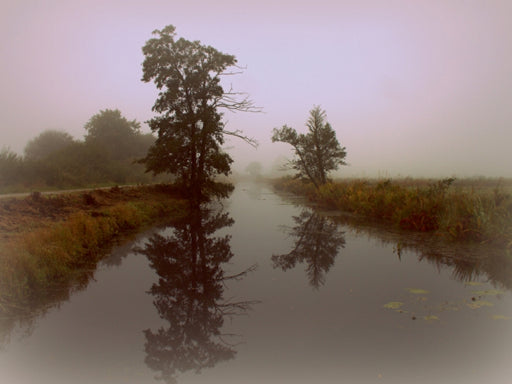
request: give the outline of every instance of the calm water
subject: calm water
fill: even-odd
[[[173,227],[142,234],[134,243],[116,249],[98,270],[86,290],[74,293],[69,299],[38,318],[29,327],[25,324],[14,329],[0,351],[0,383],[28,383],[205,383],[512,383],[512,262],[510,257],[490,250],[444,247],[428,238],[387,232],[370,226],[349,226],[340,219],[299,206],[271,192],[266,186],[239,184],[229,200],[209,211],[197,212]]]

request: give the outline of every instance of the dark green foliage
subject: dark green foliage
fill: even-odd
[[[100,181],[108,180],[108,158],[106,153],[99,146],[82,142],[74,142],[73,144],[59,151],[54,152],[38,165],[40,172],[40,177],[44,177],[42,181],[47,185],[60,187],[77,186],[83,186]]]
[[[137,181],[147,181],[148,177],[141,177],[143,172],[143,167],[134,163],[145,156],[148,150],[155,141],[153,134],[142,134],[140,131],[140,123],[135,120],[130,121],[123,117],[119,110],[113,110],[107,109],[101,111],[95,115],[86,123],[85,128],[87,132],[85,136],[85,143],[98,149],[105,154],[107,167],[103,170],[104,174],[104,178],[117,183],[125,183],[134,179],[133,175],[137,174]]]
[[[120,161],[137,158],[144,156],[152,141],[148,143],[146,139],[141,140],[140,123],[135,120],[131,121],[122,116],[119,110],[114,110],[106,109],[93,116],[85,125],[86,133],[85,138],[85,142],[101,147],[103,151],[107,153],[110,160],[115,161]]]
[[[55,188],[85,187],[83,186],[113,183],[124,184],[124,183],[149,182],[154,180],[150,175],[146,174],[143,165],[134,162],[143,157],[155,140],[153,134],[142,134],[139,129],[139,123],[135,121],[129,121],[121,115],[120,111],[107,109],[93,116],[85,125],[86,133],[84,142],[75,140],[68,134],[60,131],[45,131],[28,143],[25,149],[25,157],[20,156],[8,150],[3,150],[0,154],[0,187],[3,191],[10,190],[19,190],[46,187]]]
[[[168,172],[176,176],[178,181],[188,193],[191,200],[197,203],[206,200],[213,191],[222,192],[213,187],[216,175],[229,175],[232,161],[231,157],[220,149],[224,142],[224,126],[218,108],[241,110],[247,110],[248,105],[246,101],[238,102],[230,97],[230,93],[224,91],[220,83],[221,76],[227,68],[237,64],[234,56],[222,53],[210,46],[203,45],[198,41],[189,41],[182,38],[175,40],[175,28],[171,25],[153,32],[156,37],[147,41],[143,48],[145,59],[143,63],[143,82],[153,81],[160,92],[152,110],[160,114],[148,122],[152,130],[159,136],[143,161],[148,170],[156,174]]]
[[[9,149],[5,148],[0,152],[0,187],[4,187],[10,185],[16,185],[22,183],[24,180],[25,168],[23,158],[18,155]]]
[[[345,147],[341,147],[336,137],[336,133],[326,120],[326,113],[317,106],[310,111],[310,117],[307,122],[308,134],[298,134],[296,130],[285,125],[280,129],[273,129],[272,142],[282,142],[290,144],[294,149],[296,158],[291,161],[291,165],[293,169],[297,170],[297,177],[311,181],[317,189],[328,181],[327,176],[329,172],[337,169],[339,165],[345,165],[346,152]]]
[[[48,130],[43,132],[33,139],[28,142],[24,150],[24,156],[26,160],[33,161],[41,161],[53,153],[65,148],[75,142],[71,135],[63,131],[52,130]]]

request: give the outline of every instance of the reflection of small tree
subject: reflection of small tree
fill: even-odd
[[[159,281],[151,287],[149,293],[155,297],[154,303],[162,319],[168,321],[168,327],[163,327],[154,332],[146,329],[146,364],[154,370],[161,373],[160,378],[169,383],[174,383],[178,372],[194,371],[199,372],[204,368],[212,367],[219,362],[231,359],[237,354],[232,345],[224,341],[220,330],[223,325],[225,316],[244,313],[254,302],[249,301],[229,302],[223,300],[224,284],[225,280],[241,278],[253,268],[233,276],[226,276],[221,266],[233,257],[229,244],[230,236],[218,237],[210,236],[220,228],[232,225],[233,221],[227,214],[219,214],[211,216],[205,211],[196,210],[189,217],[175,226],[173,235],[169,237],[154,235],[144,249],[140,251],[148,257],[151,266],[159,276]]]
[[[297,263],[306,263],[306,273],[310,283],[314,288],[318,288],[325,283],[325,275],[333,265],[339,249],[344,247],[345,239],[335,223],[331,222],[325,217],[308,210],[304,210],[300,215],[293,218],[297,225],[290,230],[289,234],[296,239],[293,250],[286,254],[280,255],[273,255],[272,258],[274,268],[280,268],[284,271],[295,267]]]

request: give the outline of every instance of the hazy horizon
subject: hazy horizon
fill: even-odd
[[[20,2],[8,0],[0,3],[1,33],[0,57],[2,61],[0,101],[0,146],[22,153],[26,142],[47,129],[65,130],[79,140],[85,134],[84,125],[95,114],[104,109],[119,109],[125,117],[141,122],[143,131],[150,132],[145,122],[153,116],[151,109],[157,95],[154,84],[142,83],[142,47],[154,30],[172,24],[176,26],[178,36],[208,44],[223,52],[235,55],[245,72],[226,80],[238,91],[247,92],[263,113],[225,113],[229,129],[240,129],[261,143],[257,151],[241,141],[230,140],[227,144],[235,160],[233,169],[242,172],[251,161],[260,161],[267,172],[280,155],[290,156],[288,145],[270,142],[271,130],[285,124],[304,131],[309,111],[316,104],[323,108],[342,145],[346,147],[349,166],[341,169],[338,175],[364,177],[387,176],[440,177],[497,176],[512,177],[511,131],[509,125],[512,120],[512,25],[509,21],[512,3],[505,1],[446,1],[412,2],[400,0],[383,3],[378,1],[254,2],[243,4],[232,1],[203,2],[199,1],[28,1]]]

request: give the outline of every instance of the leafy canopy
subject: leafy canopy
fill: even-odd
[[[102,147],[112,160],[121,160],[138,156],[142,156],[149,146],[145,146],[143,142],[148,142],[143,136],[140,131],[140,123],[135,120],[130,121],[124,117],[118,109],[113,110],[109,109],[105,109],[91,117],[84,127],[86,131],[85,139],[86,143],[96,145]],[[143,147],[143,152],[139,151],[141,146]]]
[[[233,159],[221,149],[225,134],[232,134],[250,141],[236,132],[226,132],[219,108],[246,111],[251,110],[252,104],[247,98],[237,99],[239,94],[224,90],[220,83],[227,68],[237,66],[235,56],[222,53],[210,46],[203,45],[198,41],[190,41],[183,38],[176,39],[175,26],[169,25],[163,29],[153,31],[155,37],[147,41],[142,49],[144,56],[142,81],[146,82],[153,81],[160,91],[152,110],[160,114],[148,122],[150,127],[159,136],[143,161],[147,169],[155,174],[167,172],[176,175],[177,179],[189,194],[190,199],[197,202],[207,199],[208,195],[215,194],[216,184],[213,177],[222,174],[227,176]]]
[[[72,136],[66,132],[55,130],[46,130],[28,142],[24,150],[25,159],[28,160],[39,161],[44,159],[55,152],[73,144],[74,140]]]

